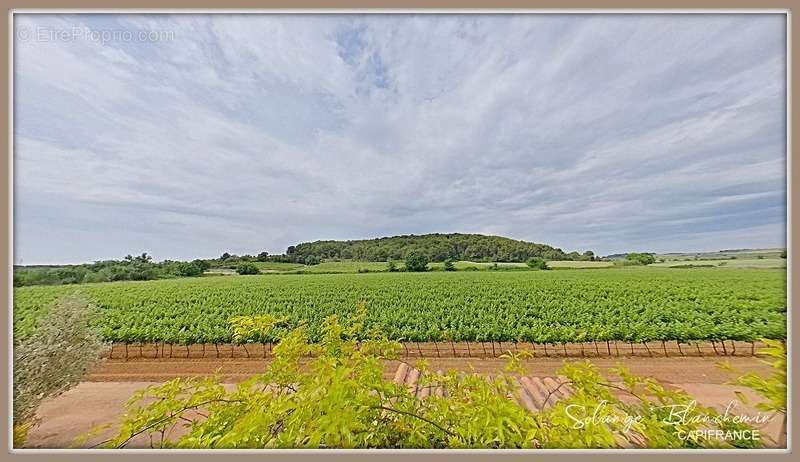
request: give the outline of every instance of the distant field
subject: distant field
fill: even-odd
[[[656,258],[663,259],[667,261],[694,261],[696,258],[700,260],[726,260],[732,257],[743,260],[757,259],[761,257],[765,259],[779,259],[786,249],[774,248],[776,249],[750,249],[732,250],[712,252],[686,253],[674,253],[657,255]]]
[[[777,258],[751,259],[740,259],[699,260],[691,260],[669,261],[661,263],[656,263],[649,266],[654,267],[681,267],[691,265],[696,267],[711,266],[721,268],[787,268],[786,259]]]
[[[548,261],[547,264],[550,267],[555,269],[562,268],[574,268],[578,269],[583,268],[606,268],[614,266],[613,262],[597,261]]]
[[[332,261],[330,262],[324,262],[317,265],[305,266],[298,272],[307,273],[356,273],[360,271],[379,272],[388,271],[388,262],[373,262],[351,261]],[[396,267],[399,269],[404,267],[403,262],[395,262]]]
[[[297,263],[270,262],[269,262],[253,262],[261,271],[289,271],[299,269],[304,267],[305,265]]]
[[[496,263],[490,262],[459,261],[454,263],[454,267],[458,270],[463,270],[473,268],[484,270],[492,266]],[[527,266],[525,263],[507,262],[496,262],[497,266],[507,268],[518,267],[523,268]],[[439,269],[443,269],[445,263],[441,262],[436,262],[428,264],[428,268],[434,270]]]
[[[306,274],[346,274],[364,272],[388,272],[388,262],[338,261],[327,261],[316,265],[305,265],[297,263],[263,262],[253,262],[262,273]],[[708,259],[704,260],[689,258],[682,260],[671,260],[650,265],[650,267],[680,267],[690,265],[694,267],[705,267],[710,266],[724,268],[786,268],[786,259],[778,258],[777,254],[772,258],[766,258]],[[553,269],[576,269],[609,268],[613,267],[615,263],[608,261],[547,261],[548,266]],[[527,263],[509,262],[481,262],[459,261],[454,264],[456,270],[462,271],[472,269],[487,270],[495,265],[500,268],[513,269],[511,268],[526,269]],[[428,265],[429,270],[437,271],[443,269],[445,263],[435,262]],[[395,261],[398,271],[405,267],[403,261]],[[217,273],[221,270],[213,269],[209,273]],[[225,270],[225,275],[230,273],[234,270]]]

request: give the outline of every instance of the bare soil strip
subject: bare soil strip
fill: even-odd
[[[132,359],[107,359],[86,377],[85,381],[98,382],[162,382],[177,377],[204,377],[217,375],[225,382],[236,383],[264,371],[270,359],[256,358],[247,359],[239,358],[189,358]],[[726,361],[742,373],[755,372],[767,376],[772,369],[755,357],[667,357],[587,358],[600,370],[605,373],[621,363],[636,374],[655,378],[666,383],[707,383],[724,384],[737,376],[721,369],[718,364]],[[424,358],[430,369],[469,371],[473,370],[478,373],[496,373],[503,370],[506,360],[498,358]],[[577,361],[583,358],[537,358],[522,360],[528,374],[539,376],[554,376],[565,360]],[[386,361],[384,377],[391,380],[401,360]],[[414,365],[420,358],[404,358],[404,362]]]

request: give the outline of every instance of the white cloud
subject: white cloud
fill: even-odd
[[[607,253],[629,250],[679,250],[690,244],[729,247],[783,246],[785,205],[785,29],[781,15],[541,15],[447,16],[157,15],[87,16],[17,15],[17,28],[170,31],[172,39],[151,42],[17,41],[15,52],[16,259],[26,262],[82,261],[148,250],[159,258],[188,258],[230,252],[280,251],[297,241],[326,238],[353,238],[413,232],[492,232],[573,249]],[[53,235],[69,236],[69,247]]]

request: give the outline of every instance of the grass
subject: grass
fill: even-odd
[[[719,268],[779,268],[787,268],[786,260],[781,258],[747,259],[736,259],[723,259],[695,260],[691,259],[687,260],[678,260],[668,261],[661,263],[656,263],[648,266],[655,267],[677,268],[690,266],[701,267],[709,266]]]
[[[317,265],[303,266],[301,270],[294,272],[311,273],[358,273],[359,271],[380,272],[388,271],[388,262],[373,262],[351,261],[332,261],[328,262],[323,262]],[[398,270],[404,266],[403,262],[394,262]]]
[[[300,269],[304,267],[305,265],[297,263],[271,262],[253,262],[262,272],[283,271],[290,271]]]
[[[253,262],[262,273],[299,274],[342,274],[384,272],[388,272],[388,262],[374,262],[352,261],[328,261],[315,265],[305,265],[297,263],[265,262]],[[786,268],[786,259],[774,258],[722,259],[676,259],[650,265],[650,267],[663,268],[719,267],[724,268]],[[526,263],[510,262],[483,262],[459,261],[454,264],[457,271],[482,270],[488,270],[496,264],[500,269],[527,269]],[[547,261],[548,266],[553,269],[591,269],[610,268],[614,267],[614,262],[596,261]],[[428,265],[429,270],[436,271],[443,270],[444,262],[433,262]],[[395,261],[398,270],[402,270],[404,266],[403,261]]]
[[[550,268],[557,269],[567,268],[572,269],[606,268],[612,267],[614,266],[613,262],[599,261],[548,261],[547,264]]]

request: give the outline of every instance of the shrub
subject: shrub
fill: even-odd
[[[417,251],[411,251],[406,257],[405,261],[405,265],[406,271],[417,272],[423,272],[427,270],[427,265],[429,262],[429,258],[424,253]]]
[[[773,370],[769,377],[765,377],[753,372],[749,372],[737,378],[732,384],[747,387],[762,397],[766,401],[755,405],[759,411],[771,413],[775,416],[780,416],[782,420],[782,426],[777,443],[778,447],[786,448],[787,442],[787,399],[788,395],[787,382],[786,344],[780,341],[767,339],[760,340],[768,346],[759,350],[759,354],[766,358],[762,362],[771,366]],[[735,372],[732,366],[727,363],[722,363],[722,369]],[[740,400],[746,405],[750,404],[744,395],[736,393]]]
[[[106,278],[104,277],[102,273],[96,272],[87,272],[84,276],[82,283],[93,283],[106,282]]]
[[[240,275],[250,275],[259,274],[260,272],[258,268],[255,264],[247,262],[248,263],[242,263],[238,264],[236,268],[236,272]]]
[[[448,259],[444,261],[444,271],[455,271],[456,269],[454,264],[455,260],[451,258],[448,258]]]
[[[397,266],[396,266],[395,262],[390,260],[387,264],[387,271],[390,272],[397,272],[398,270]]]
[[[203,273],[203,269],[195,263],[180,262],[175,265],[175,271],[177,275],[187,277],[192,277],[201,276]]]
[[[105,347],[98,333],[89,326],[95,310],[83,297],[72,295],[60,298],[38,322],[32,334],[15,344],[13,350],[13,408],[14,446],[18,447],[24,443],[27,433],[37,423],[34,419],[36,410],[41,402],[46,398],[57,396],[76,384],[85,373],[99,361],[100,354]]]
[[[648,265],[654,263],[655,263],[655,258],[653,254],[649,253],[628,253],[625,259],[636,264],[644,265]],[[697,259],[697,257],[694,258]]]
[[[526,374],[521,360],[530,355],[508,351],[506,372],[490,378],[453,371],[440,375],[431,372],[424,361],[418,363],[420,386],[440,386],[445,390],[420,399],[412,389],[384,378],[384,359],[397,358],[402,346],[377,335],[365,339],[358,336],[366,316],[362,304],[348,327],[341,325],[335,315],[325,319],[322,343],[310,344],[305,326],[287,333],[273,350],[274,355],[265,372],[229,390],[215,378],[179,378],[138,391],[128,403],[118,433],[104,443],[107,448],[123,448],[138,435],[149,436],[153,445],[169,448],[620,448],[632,438],[643,446],[660,448],[743,447],[758,445],[759,441],[717,440],[700,434],[695,438],[679,437],[701,429],[745,430],[751,427],[725,421],[716,410],[697,405],[686,392],[666,389],[653,379],[636,377],[620,366],[610,371],[623,379],[612,383],[588,361],[564,364],[558,373],[574,392],[536,414],[508,399],[519,393],[511,374]],[[250,321],[236,317],[233,327],[246,338],[252,334],[263,336],[278,320],[264,317]],[[169,429],[183,424],[187,432],[172,440]],[[674,407],[687,410],[677,420],[673,415]],[[601,423],[587,423],[586,415],[595,416]],[[628,416],[643,416],[643,419],[624,419]]]
[[[527,260],[527,266],[533,269],[542,270],[548,270],[549,268],[545,260],[541,258],[534,257]]]
[[[314,266],[312,265],[317,265],[321,263],[321,258],[317,256],[311,255],[304,258],[304,264]]]

